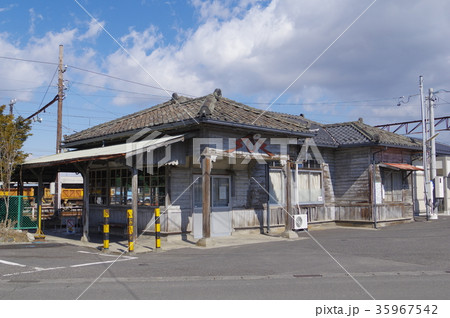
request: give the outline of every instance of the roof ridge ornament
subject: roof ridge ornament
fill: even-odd
[[[216,88],[214,91],[213,95],[215,96],[217,100],[221,97],[222,97],[222,92],[220,88]]]
[[[222,95],[221,91],[222,90],[218,88],[212,93],[214,94],[207,95],[198,113],[198,116],[202,117],[211,116],[211,115],[214,110],[216,102],[219,100]]]
[[[172,102],[177,103],[182,103],[186,101],[187,99],[187,97],[178,95],[175,91],[172,95]]]

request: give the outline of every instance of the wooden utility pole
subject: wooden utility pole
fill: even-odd
[[[57,154],[61,152],[62,130],[62,111],[64,95],[64,85],[63,76],[65,69],[63,63],[63,45],[59,45],[59,53],[58,76],[58,100],[57,123],[56,148],[56,152]],[[60,177],[58,172],[57,174],[55,184],[55,199],[54,206],[56,214],[61,208],[61,182]]]
[[[61,152],[62,130],[62,110],[64,94],[64,89],[63,74],[65,71],[63,64],[63,45],[59,45],[59,55],[58,78],[58,102],[57,121],[57,125],[56,148],[56,153],[60,153]]]
[[[203,196],[202,201],[203,199],[202,206],[202,225],[203,233],[202,238],[206,239],[210,238],[210,217],[211,209],[210,211],[211,201],[210,185],[211,179],[211,157],[205,156],[202,162],[202,192]]]

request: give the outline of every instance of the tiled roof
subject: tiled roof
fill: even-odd
[[[241,124],[250,128],[265,128],[295,133],[311,134],[306,124],[297,121],[293,119],[287,118],[278,113],[268,112],[239,103],[221,96],[220,92],[197,98],[190,98],[174,96],[171,100],[144,110],[107,122],[65,137],[65,143],[67,144],[104,136],[110,136],[116,134],[133,131],[147,127],[157,127],[172,124],[180,123],[192,124],[204,121],[213,121],[218,124],[223,123]],[[202,115],[199,111],[204,105],[208,106],[209,111]]]
[[[390,132],[365,124],[360,119],[359,121],[344,123],[325,125],[323,126],[340,146],[346,146],[370,144],[377,144],[391,146],[395,146],[420,149],[421,145],[421,142],[415,139]]]
[[[315,144],[319,146],[336,147],[340,145],[332,138],[332,137],[328,131],[323,128],[324,125],[308,119],[301,115],[281,114],[286,118],[292,119],[297,121],[309,127],[310,131],[316,135],[313,137]]]
[[[378,144],[411,148],[421,148],[421,141],[411,138],[390,132],[365,124],[360,120],[354,122],[340,123],[324,125],[304,118],[303,115],[297,115],[283,114],[284,117],[292,119],[309,126],[311,130],[315,131],[314,141],[318,146],[341,147],[360,145],[367,145]]]
[[[314,134],[314,141],[318,146],[331,147],[341,147],[371,145],[376,144],[412,148],[421,148],[421,141],[387,131],[365,124],[361,120],[353,122],[341,123],[324,125],[307,119],[302,115],[295,115],[266,111],[245,105],[221,96],[221,90],[217,90],[212,94],[197,98],[178,97],[175,93],[171,100],[144,110],[107,122],[65,137],[65,144],[69,146],[74,143],[79,144],[103,137],[114,138],[115,135],[132,132],[143,128],[149,127],[164,131],[178,124],[193,125],[202,122],[212,122],[219,125],[237,125],[251,129],[268,129],[306,136]]]

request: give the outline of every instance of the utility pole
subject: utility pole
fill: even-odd
[[[433,88],[429,88],[429,94],[428,98],[429,112],[428,110],[429,115],[430,135],[429,139],[430,143],[430,155],[431,159],[430,164],[430,175],[431,179],[430,186],[430,195],[432,195],[431,208],[431,219],[438,219],[438,213],[437,209],[435,192],[436,172],[436,154],[435,135],[434,112],[434,103]]]
[[[10,102],[9,107],[10,105],[10,115],[13,115],[13,109],[15,102],[16,104],[16,99],[11,99]]]
[[[57,125],[56,148],[56,152],[57,154],[61,152],[62,129],[62,110],[64,94],[64,89],[63,74],[65,71],[63,64],[63,45],[59,45],[59,55],[58,78],[58,102],[57,121]]]
[[[64,95],[64,83],[63,76],[65,69],[63,63],[63,45],[59,45],[59,53],[58,76],[58,100],[57,123],[56,148],[56,152],[57,154],[61,152],[62,130],[62,111]],[[61,208],[61,191],[62,193],[61,180],[58,172],[57,174],[55,184],[55,200],[54,204],[55,212],[58,213]]]
[[[424,103],[423,88],[423,76],[419,76],[420,100],[421,109],[422,123],[422,134],[423,154],[423,158],[424,180],[424,199],[426,211],[426,217],[428,221],[430,217],[430,196],[428,191],[429,187],[428,161],[427,150],[427,134],[426,115],[426,111]]]

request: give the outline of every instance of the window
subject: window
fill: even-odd
[[[322,171],[313,170],[299,170],[297,179],[295,176],[295,170],[291,170],[292,175],[291,192],[292,204],[321,203],[323,202]],[[271,169],[269,172],[269,194],[270,192],[269,204],[276,205],[285,205],[286,187],[286,181],[284,176],[284,172],[280,169]],[[297,181],[297,194],[295,194],[295,189],[294,185]],[[297,197],[297,202],[295,202]]]
[[[165,188],[165,167],[151,167],[145,169],[145,173],[139,181],[139,189],[138,193],[139,201],[138,201],[140,205],[153,206],[161,206],[165,205],[165,197],[166,193]],[[152,174],[149,173],[152,172]]]
[[[107,170],[95,170],[90,172],[90,178],[89,201],[91,204],[106,205],[107,203]]]
[[[269,172],[269,204],[278,205],[283,205],[285,201],[285,197],[284,193],[285,184],[283,172],[281,169],[271,169]]]
[[[212,180],[212,206],[215,207],[228,207],[230,202],[230,179],[227,177],[213,177]]]
[[[110,199],[111,197],[110,204],[113,205],[126,205],[132,203],[132,186],[131,179],[132,175],[130,169],[111,169],[110,188]]]
[[[90,204],[108,205],[108,200],[110,205],[132,205],[132,173],[130,169],[125,168],[121,169],[110,169],[109,180],[107,178],[107,170],[90,171]],[[147,206],[159,206],[165,204],[165,168],[150,167],[138,172],[138,205]],[[109,184],[109,194],[108,191],[108,182]]]
[[[230,204],[230,177],[226,176],[211,176],[211,207],[228,207]],[[194,208],[202,208],[202,178],[198,176],[194,176],[194,180],[196,180],[193,186]]]
[[[387,170],[383,170],[382,173],[383,195],[383,200],[387,202],[401,202],[402,200],[403,177],[403,173],[401,171]]]
[[[193,187],[194,204],[194,208],[201,208],[202,206],[202,177],[200,176],[194,176],[194,180],[195,180]]]
[[[298,203],[317,203],[323,201],[322,184],[322,175],[320,171],[299,171],[298,174],[297,186],[298,194]]]

